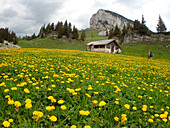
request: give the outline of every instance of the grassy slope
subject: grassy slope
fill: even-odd
[[[67,41],[63,42],[59,40],[55,40],[48,38],[43,39],[39,38],[35,39],[30,41],[20,40],[18,45],[19,45],[24,48],[43,48],[58,49],[62,49],[79,50],[83,50],[86,48],[86,44],[91,41],[102,40],[107,39],[107,37],[102,36],[98,36],[99,31],[95,31],[87,30],[86,33],[86,40],[85,42],[79,41],[81,40],[77,41],[73,40],[72,42]],[[139,42],[137,43],[130,43],[121,45],[123,52],[122,54],[133,56],[136,56],[143,57],[147,58],[148,54],[148,50],[149,50],[153,51],[154,55],[153,59],[160,59],[168,61],[170,61],[170,47],[166,47],[166,45],[170,45],[170,42]],[[81,32],[79,32],[79,35],[81,35]]]

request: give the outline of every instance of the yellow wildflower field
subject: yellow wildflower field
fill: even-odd
[[[147,58],[129,56],[118,54],[91,52],[83,51],[69,50],[24,48],[22,49],[1,49],[0,52],[0,107],[0,122],[1,127],[42,127],[81,128],[100,128],[129,127],[133,128],[140,127],[168,127],[170,124],[170,102],[169,93],[170,73],[170,62],[156,60],[152,62],[146,62]]]

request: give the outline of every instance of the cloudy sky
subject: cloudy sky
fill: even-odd
[[[34,33],[38,34],[40,27],[44,24],[52,23],[52,22],[56,23],[60,21],[66,22],[64,21],[66,20],[74,25],[79,29],[89,28],[89,23],[91,16],[95,13],[100,9],[103,9],[112,11],[122,15],[127,18],[133,20],[138,19],[140,22],[143,14],[147,25],[151,30],[156,32],[156,26],[158,22],[159,13],[166,26],[168,31],[170,31],[170,0],[0,0],[0,27],[8,27],[10,30],[15,32],[18,36],[31,35]]]

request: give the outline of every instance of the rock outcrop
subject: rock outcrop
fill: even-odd
[[[0,43],[0,49],[4,49],[15,48],[22,48],[20,46],[16,45],[13,44],[8,42],[8,41],[5,40],[4,43]]]
[[[115,27],[116,25],[121,29],[123,29],[124,24],[126,27],[128,23],[132,26],[133,26],[133,21],[126,18],[114,12],[109,11],[107,10],[99,9],[97,13],[92,15],[91,19],[90,20],[90,28],[93,29],[106,30],[110,30],[110,29]]]

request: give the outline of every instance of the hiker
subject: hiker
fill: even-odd
[[[153,52],[149,50],[148,51],[148,57],[147,62],[149,58],[150,59],[152,63],[152,60]]]

